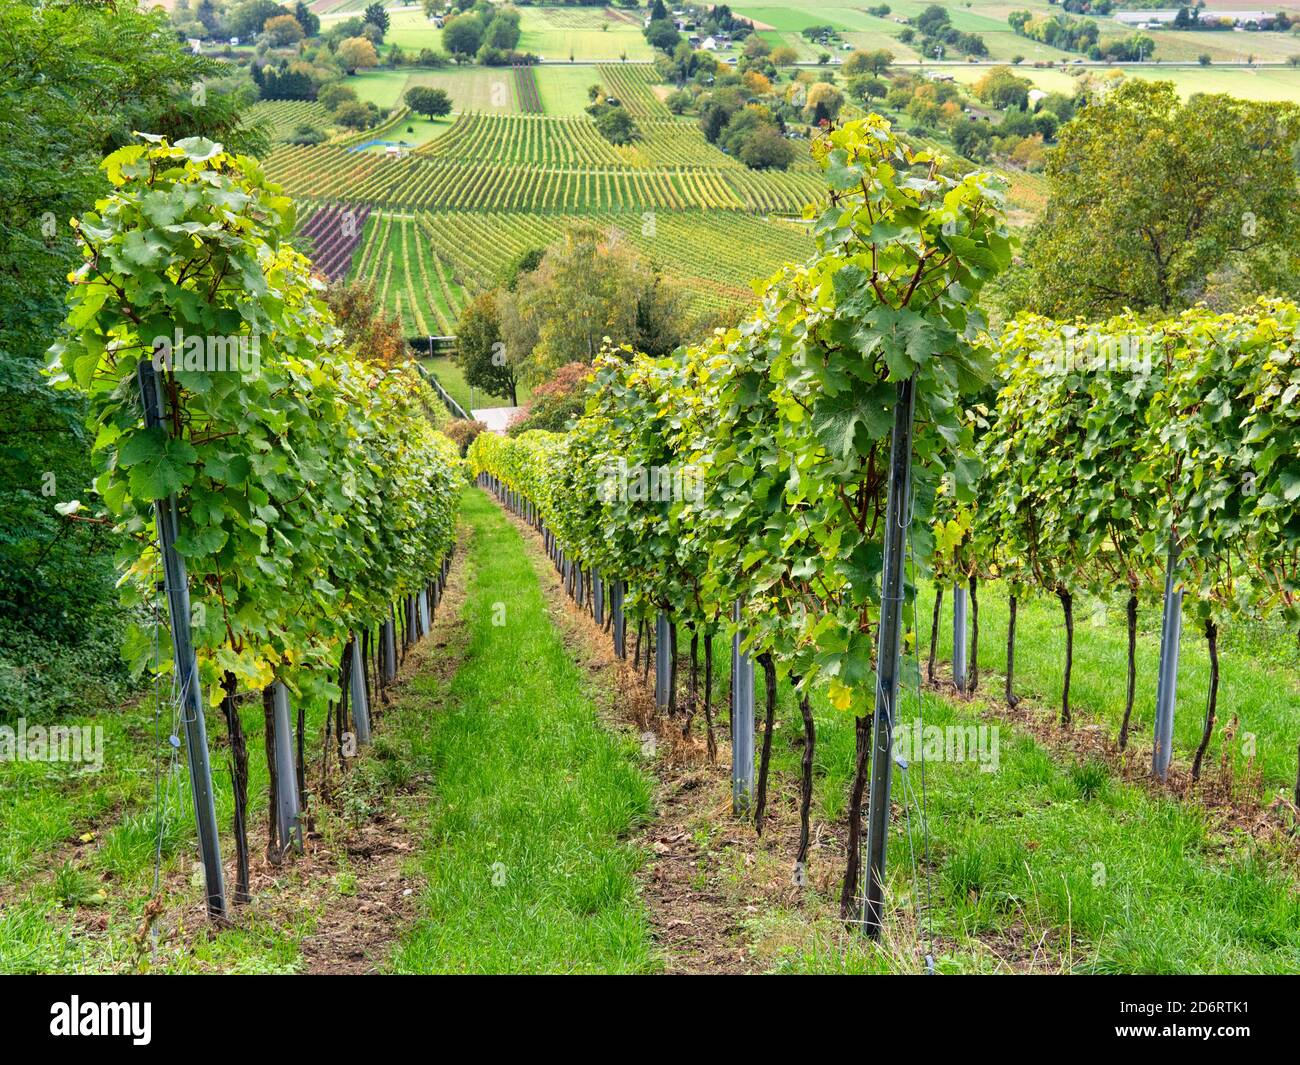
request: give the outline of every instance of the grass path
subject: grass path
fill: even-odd
[[[468,588],[463,610],[465,648],[461,667],[449,678],[430,673],[414,679],[407,695],[426,729],[405,738],[413,756],[430,765],[435,781],[428,807],[422,870],[428,882],[421,901],[422,915],[394,952],[397,972],[650,972],[660,968],[634,878],[643,854],[626,839],[651,813],[651,783],[637,766],[637,748],[603,728],[583,687],[583,679],[548,617],[548,608],[518,532],[485,494],[473,489],[465,494],[462,514],[472,530],[468,551]],[[437,713],[418,714],[421,700]]]

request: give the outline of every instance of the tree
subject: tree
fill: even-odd
[[[521,35],[521,15],[514,7],[504,7],[499,9],[488,24],[484,33],[482,46],[508,52],[517,48]]]
[[[671,54],[682,39],[672,22],[665,20],[660,21],[653,21],[644,29],[644,35],[647,41],[654,47]]]
[[[838,88],[826,82],[817,82],[809,88],[806,99],[805,113],[813,122],[834,121],[843,105],[844,97]]]
[[[477,16],[472,14],[462,14],[447,20],[444,25],[442,36],[443,45],[457,60],[462,62],[476,54],[481,46],[484,32],[484,25]]]
[[[753,59],[761,58],[769,55],[772,50],[770,44],[763,38],[755,34],[749,37],[744,44],[743,53],[746,58]]]
[[[356,92],[341,81],[335,81],[322,86],[317,95],[317,101],[323,105],[328,111],[334,111],[343,103],[358,100]]]
[[[879,99],[884,98],[888,91],[888,83],[882,78],[870,76],[858,76],[849,80],[847,84],[848,92],[853,98],[863,102],[873,99]]]
[[[745,140],[739,152],[739,157],[744,164],[754,169],[775,169],[784,170],[793,162],[796,152],[794,147],[772,124],[764,124],[753,131]]]
[[[279,15],[267,20],[262,30],[271,44],[277,47],[285,47],[303,40],[305,35],[302,27],[296,18],[292,15]]]
[[[517,390],[518,382],[517,367],[501,337],[500,320],[497,306],[498,290],[491,290],[480,295],[462,312],[457,327],[457,346],[456,361],[462,369],[467,384],[493,395],[508,399],[511,406],[518,406]]]
[[[363,354],[367,361],[393,366],[410,354],[400,318],[385,311],[375,292],[373,285],[365,281],[335,281],[327,287],[322,297],[333,313],[337,324],[343,331],[345,342]]]
[[[451,112],[452,101],[444,89],[421,86],[414,86],[406,90],[405,98],[407,104],[413,111],[430,119],[445,116]]]
[[[498,303],[502,341],[525,378],[539,381],[555,368],[572,361],[591,362],[600,350],[605,337],[632,344],[642,350],[670,350],[681,342],[685,314],[680,291],[662,281],[639,254],[616,230],[604,232],[593,226],[577,226],[549,249],[536,269],[519,277],[514,294],[503,294]]]
[[[371,42],[363,37],[355,37],[343,40],[338,47],[338,57],[348,74],[355,74],[356,70],[362,68],[372,68],[378,65],[378,55],[374,46]]]
[[[627,145],[640,138],[640,132],[630,114],[622,106],[605,106],[595,120],[595,126],[604,138],[614,145]]]
[[[279,16],[291,14],[288,9],[273,0],[245,0],[232,8],[227,17],[227,27],[231,35],[250,41],[261,32],[267,20]]]
[[[852,53],[845,61],[843,65],[843,71],[846,76],[869,74],[879,75],[887,71],[894,60],[894,54],[886,50],[882,49],[875,51],[858,50]]]
[[[954,146],[961,155],[975,162],[985,162],[989,160],[992,141],[993,129],[987,121],[961,123],[953,131]]]
[[[782,45],[773,49],[769,57],[774,64],[779,67],[790,66],[797,62],[798,58],[798,54],[795,49],[787,45]]]
[[[1280,258],[1286,269],[1280,283],[1294,291],[1296,272],[1292,236],[1300,223],[1300,208],[1293,159],[1300,128],[1300,109],[1291,104],[1242,101],[1225,95],[1198,94],[1181,103],[1171,83],[1125,80],[1103,97],[1091,101],[1059,133],[1059,147],[1050,154],[1047,168],[1048,204],[1043,217],[1033,230],[1025,252],[1032,281],[1032,306],[1046,314],[1098,316],[1128,307],[1168,310],[1193,303],[1212,273],[1238,264],[1259,271]]]
[[[298,0],[295,6],[293,14],[303,30],[305,36],[309,38],[317,36],[320,29],[320,21],[319,16],[312,12],[303,0]]]
[[[1028,94],[1033,85],[1029,81],[1014,74],[1008,67],[999,66],[993,68],[974,85],[975,94],[982,101],[996,108],[1005,110],[1014,107],[1022,110],[1026,108],[1028,103]]]
[[[378,112],[374,104],[357,101],[348,101],[341,104],[334,113],[335,120],[339,125],[349,129],[358,130],[363,130],[375,125],[378,119]]]
[[[390,17],[383,3],[373,2],[365,8],[362,21],[374,26],[380,31],[381,35],[386,34],[390,26]]]

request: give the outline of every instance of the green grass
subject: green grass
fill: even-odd
[[[365,70],[345,79],[344,84],[355,92],[360,100],[374,103],[379,107],[387,109],[396,106],[401,99],[411,75],[411,70],[407,68]]]
[[[390,26],[385,36],[385,46],[398,45],[412,60],[420,50],[427,48],[436,52],[443,52],[442,39],[442,31],[418,9],[410,11],[389,11]]]
[[[450,396],[467,411],[478,408],[510,405],[509,397],[501,397],[487,394],[481,389],[475,388],[472,394],[461,367],[456,361],[444,356],[422,359],[426,368],[430,370]],[[527,402],[532,390],[526,384],[520,383],[518,387],[518,398],[521,405]]]
[[[587,93],[590,86],[601,81],[597,71],[589,66],[542,65],[533,69],[545,115],[567,116],[584,114],[589,101]]]
[[[132,941],[152,894],[156,860],[170,903],[185,908],[186,920],[202,911],[202,886],[191,877],[197,847],[186,760],[166,742],[170,727],[165,720],[155,743],[152,707],[148,698],[137,705],[94,717],[105,729],[104,767],[99,773],[78,774],[65,767],[14,762],[0,776],[0,885],[12,889],[0,917],[0,972],[121,972],[135,969],[139,961]],[[242,928],[220,929],[198,943],[164,940],[155,959],[145,953],[145,963],[155,972],[245,971],[290,972],[296,964],[298,942],[311,928],[316,913],[307,908],[281,924],[250,910],[241,911]],[[229,891],[234,845],[229,830],[234,815],[226,731],[218,711],[209,710],[207,726],[215,796]],[[260,703],[244,705],[241,716],[249,750],[249,818],[251,847],[257,848],[266,805],[267,767],[261,756],[263,723]],[[313,708],[307,717],[309,736],[320,736],[324,713]],[[92,916],[103,917],[104,930],[89,932],[79,923]]]
[[[641,25],[607,16],[601,11],[576,11],[571,7],[528,7],[519,8],[522,15],[520,50],[533,53],[551,61],[565,61],[572,56],[575,61],[600,61],[617,60],[624,54],[631,60],[649,60],[654,58],[654,50],[643,37]]]
[[[1294,636],[1270,629],[1224,625],[1220,639],[1220,683],[1216,730],[1208,754],[1207,772],[1216,772],[1222,743],[1217,731],[1235,714],[1240,722],[1235,742],[1227,753],[1238,774],[1247,766],[1246,743],[1253,736],[1257,766],[1268,789],[1295,784],[1297,767],[1296,737],[1300,727],[1300,658]],[[1110,735],[1117,736],[1126,697],[1127,643],[1124,596],[1106,604],[1081,594],[1075,600],[1075,647],[1070,700],[1077,719],[1102,723]],[[1057,599],[1040,596],[1021,603],[1018,610],[1015,680],[1017,694],[1032,695],[1046,707],[1059,707],[1064,671],[1064,624]],[[1189,616],[1185,618],[1180,650],[1174,741],[1174,759],[1188,765],[1200,740],[1208,687],[1209,660],[1203,635]],[[1140,607],[1136,700],[1132,717],[1130,749],[1139,760],[1150,758],[1159,648],[1160,606],[1157,602]],[[1006,591],[995,583],[980,587],[980,665],[987,687],[999,686],[1005,665],[1008,612]],[[920,610],[922,656],[927,655],[933,592],[923,585]],[[951,590],[946,595],[938,645],[941,659],[951,655]],[[989,670],[998,673],[997,682],[988,677]]]
[[[427,674],[413,682],[413,694],[431,708],[425,727],[407,740],[430,761],[437,784],[429,809],[424,867],[429,883],[422,901],[423,916],[398,947],[393,963],[397,972],[651,972],[658,967],[634,876],[642,855],[625,837],[651,814],[651,783],[637,765],[637,746],[604,730],[583,688],[583,679],[553,626],[519,534],[486,495],[473,489],[464,496],[463,513],[474,529],[469,551],[470,584],[462,615],[468,627],[465,663],[449,682]]]
[[[906,816],[896,816],[890,841],[889,894],[895,918],[911,929],[915,903],[930,893],[940,972],[983,971],[992,961],[982,944],[993,944],[1004,957],[1014,945],[1026,948],[1014,967],[1027,968],[1036,943],[1041,946],[1036,971],[1132,973],[1286,972],[1300,964],[1300,898],[1294,891],[1287,857],[1239,841],[1225,844],[1211,837],[1197,810],[1114,781],[1103,767],[1058,762],[1028,737],[1003,729],[1000,734],[998,770],[986,773],[973,763],[928,762],[925,769],[930,858],[928,883],[924,874],[926,845],[917,802],[908,803],[901,771],[896,769],[892,796],[900,809],[910,805],[911,835]],[[825,710],[818,714],[817,795],[823,813],[841,814],[854,741],[851,721]],[[779,967],[792,972],[837,971],[857,965],[868,971],[907,968],[896,956],[862,955],[850,938],[836,952],[791,950]],[[955,706],[936,695],[902,698],[900,720],[911,721],[921,712],[927,725],[970,725],[979,721],[977,705]],[[774,763],[787,773],[798,772],[793,707],[782,711]],[[920,793],[920,771],[913,762],[911,794]],[[911,942],[895,925],[889,937]],[[915,854],[920,873],[913,878],[911,855]]]
[[[449,117],[430,120],[409,115],[407,118],[380,136],[386,142],[403,143],[413,148],[424,144],[437,138],[450,129],[455,120]],[[386,149],[383,144],[371,146],[368,151],[384,153]]]
[[[1119,781],[1100,763],[1054,756],[1030,737],[1001,726],[996,770],[984,772],[974,760],[925,762],[929,837],[921,830],[919,761],[912,757],[910,794],[900,769],[894,772],[888,899],[892,911],[885,950],[864,947],[859,937],[830,922],[812,920],[808,911],[763,911],[745,920],[758,952],[780,973],[917,971],[928,937],[914,934],[916,903],[929,897],[940,972],[1002,971],[1130,973],[1289,972],[1300,966],[1300,901],[1289,847],[1215,834],[1197,808]],[[842,831],[853,762],[853,720],[815,699],[817,728],[813,817]],[[899,722],[962,727],[989,725],[981,698],[959,704],[933,692],[918,693],[913,680],[900,696]],[[1021,612],[1018,654],[1024,677],[1049,677],[1056,648],[1049,618],[1029,604]],[[772,769],[797,781],[803,746],[800,719],[789,683],[780,682]],[[982,645],[996,659],[998,625],[991,591],[981,599]],[[1095,633],[1085,636],[1089,699],[1105,688],[1106,665],[1093,657]],[[820,865],[833,864],[832,886],[837,890],[843,862],[835,847],[812,852],[813,880]],[[716,690],[728,690],[727,645],[718,640]],[[1257,660],[1237,664],[1254,672],[1256,693],[1267,690],[1270,676]],[[1282,726],[1293,737],[1295,711]],[[757,711],[763,714],[761,670]],[[1080,695],[1079,716],[1091,720]],[[1184,646],[1184,659],[1195,659],[1194,648]]]

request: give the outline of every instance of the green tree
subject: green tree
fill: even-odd
[[[335,121],[346,129],[361,130],[367,129],[376,124],[379,117],[377,109],[373,103],[363,102],[355,100],[345,102],[339,105],[334,113]]]
[[[845,61],[843,65],[843,71],[846,76],[869,74],[878,75],[886,72],[894,60],[894,55],[887,50],[882,49],[874,51],[861,50],[853,52]]]
[[[227,27],[230,34],[250,42],[257,34],[261,33],[268,19],[292,13],[287,8],[273,0],[245,0],[232,8],[227,17]]]
[[[563,239],[550,247],[536,269],[519,277],[513,294],[502,293],[498,301],[501,333],[507,351],[526,379],[540,380],[557,367],[570,362],[592,362],[606,337],[641,347],[667,351],[680,342],[685,319],[680,293],[673,286],[664,284],[647,263],[617,231],[604,232],[592,226],[578,226],[566,233]]]
[[[390,17],[383,3],[373,2],[365,8],[362,21],[376,27],[382,35],[386,34],[390,26]]]
[[[341,81],[336,81],[323,86],[318,93],[317,99],[328,111],[334,111],[343,103],[358,100],[356,92]]]
[[[78,261],[70,220],[83,217],[106,190],[100,159],[129,139],[132,130],[168,131],[178,136],[205,134],[243,152],[262,154],[270,147],[264,128],[246,121],[241,110],[256,97],[251,86],[232,88],[222,63],[192,54],[174,34],[164,13],[120,1],[113,10],[101,5],[4,3],[0,5],[0,243],[0,551],[0,722],[22,715],[38,721],[70,709],[79,714],[127,696],[120,652],[123,617],[116,603],[111,542],[108,527],[65,517],[56,507],[94,501],[90,452],[94,437],[83,425],[84,404],[76,395],[51,390],[39,374],[63,313],[67,274]]]
[[[508,52],[517,48],[521,35],[521,19],[519,11],[511,7],[502,7],[492,18],[485,29],[482,46]]]
[[[477,16],[472,14],[462,14],[447,20],[443,27],[442,39],[443,45],[459,62],[463,62],[474,56],[481,46],[484,32],[484,25]]]
[[[406,90],[405,101],[412,110],[431,119],[449,114],[453,103],[446,91],[442,89],[422,86],[414,86]]]
[[[493,289],[480,295],[463,311],[457,325],[457,346],[456,361],[461,366],[467,383],[492,395],[508,399],[511,406],[518,406],[518,377],[516,364],[502,338],[497,303],[498,291]]]
[[[305,36],[309,38],[317,36],[320,30],[320,21],[319,16],[312,12],[303,0],[298,0],[294,8],[293,15],[303,29]]]
[[[771,169],[784,170],[794,161],[796,148],[772,124],[763,124],[751,132],[742,145],[739,152],[739,158],[745,165],[754,169]]]
[[[605,106],[594,120],[596,128],[606,140],[617,145],[627,145],[640,138],[640,132],[630,114],[622,106]]]
[[[992,69],[974,85],[974,92],[980,100],[999,109],[1017,108],[1022,110],[1027,106],[1029,90],[1033,87],[1029,81],[1016,75],[1007,67],[998,66]]]
[[[1062,131],[1047,164],[1048,202],[1044,215],[1031,234],[1026,257],[1032,281],[1032,306],[1046,314],[1097,316],[1128,307],[1172,309],[1195,302],[1212,273],[1235,266],[1255,275],[1259,288],[1295,288],[1298,265],[1293,237],[1300,222],[1294,155],[1300,132],[1300,108],[1290,104],[1241,101],[1225,95],[1199,94],[1182,103],[1172,84],[1132,79],[1082,109]]]

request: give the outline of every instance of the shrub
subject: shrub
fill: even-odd
[[[482,421],[470,419],[452,419],[442,428],[442,432],[447,436],[457,445],[461,457],[465,457],[469,447],[480,433],[487,431],[487,425]]]

